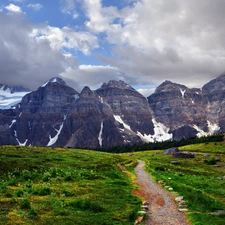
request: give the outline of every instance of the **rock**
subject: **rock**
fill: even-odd
[[[138,225],[143,221],[144,217],[143,216],[139,216],[135,222],[135,223],[133,224]]]
[[[144,206],[148,206],[149,204],[150,203],[146,201],[144,202],[143,203]]]
[[[170,148],[166,150],[165,150],[164,154],[166,155],[169,154],[173,154],[179,152],[178,148],[176,147],[172,148]]]
[[[191,153],[178,152],[171,155],[175,158],[194,158],[195,156],[195,155]]]
[[[210,157],[210,154],[206,153],[208,154],[203,154],[204,157]]]
[[[183,200],[183,196],[178,196],[180,197],[177,197],[176,196],[175,201],[179,202]]]
[[[225,214],[225,210],[219,210],[217,211],[210,214],[219,215]]]
[[[178,210],[181,212],[188,212],[188,209],[186,208],[179,208]]]
[[[186,203],[184,201],[180,201],[182,202],[179,202],[178,207],[181,208],[186,208]]]
[[[146,211],[148,211],[148,206],[144,205],[140,206]]]
[[[171,161],[171,164],[175,165],[179,165],[181,163],[177,161]]]
[[[146,215],[148,213],[145,211],[138,211],[138,214],[141,215]]]
[[[223,178],[219,177],[215,178],[218,180],[223,180]]]

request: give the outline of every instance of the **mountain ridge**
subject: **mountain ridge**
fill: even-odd
[[[123,81],[118,81],[112,80],[104,84],[96,90],[92,90],[86,85],[80,93],[67,85],[61,78],[55,77],[45,83],[35,91],[29,92],[22,98],[20,103],[16,104],[13,108],[6,110],[0,110],[0,116],[1,120],[0,129],[0,145],[7,144],[72,147],[87,148],[112,147],[110,146],[129,144],[140,144],[144,142],[153,142],[169,140],[179,140],[183,138],[198,137],[219,132],[225,131],[225,103],[225,91],[221,87],[221,83],[225,84],[225,74],[204,85],[202,89],[193,88],[189,88],[184,85],[171,82],[167,80],[157,87],[154,93],[146,98],[132,87]]]

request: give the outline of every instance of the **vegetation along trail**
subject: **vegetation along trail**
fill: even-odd
[[[148,217],[146,221],[146,225],[188,225],[188,222],[186,220],[185,214],[181,212],[179,212],[175,202],[171,194],[165,190],[157,183],[156,183],[144,169],[144,162],[139,160],[135,170],[137,177],[136,181],[141,190],[140,191],[139,195],[145,199],[149,204],[148,215]]]

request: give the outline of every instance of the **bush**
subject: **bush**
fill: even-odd
[[[51,193],[51,189],[48,187],[44,187],[40,189],[38,193],[38,194],[43,196],[48,195],[52,194]]]
[[[156,166],[155,169],[155,171],[165,171],[165,168],[162,166]]]
[[[11,198],[13,196],[9,190],[7,190],[5,194],[5,195],[7,198]]]
[[[32,192],[34,195],[38,195],[43,196],[52,194],[51,193],[51,189],[48,187],[42,187],[44,188],[37,189],[37,188],[32,191]]]
[[[22,200],[20,204],[20,208],[23,209],[30,209],[31,207],[29,200],[26,198]]]
[[[204,163],[208,165],[216,165],[216,161],[215,158],[211,158],[213,159],[205,160],[204,159]]]
[[[15,194],[17,197],[22,197],[24,194],[23,190],[17,190]]]
[[[35,208],[31,208],[29,212],[27,217],[33,219],[34,219],[38,218],[38,214],[37,213],[34,209]]]
[[[78,209],[85,210],[90,210],[96,213],[99,212],[103,212],[104,210],[104,208],[98,204],[90,201],[89,199],[79,199],[81,200],[72,201],[68,204],[71,206]]]

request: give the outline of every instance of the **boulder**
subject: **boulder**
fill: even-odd
[[[176,147],[172,148],[170,148],[166,150],[165,150],[164,154],[167,154],[165,155],[169,154],[173,154],[179,152],[179,149]]]
[[[174,153],[173,156],[175,158],[193,158],[196,156],[194,154],[187,152],[189,153],[180,152],[176,152],[178,153]]]

